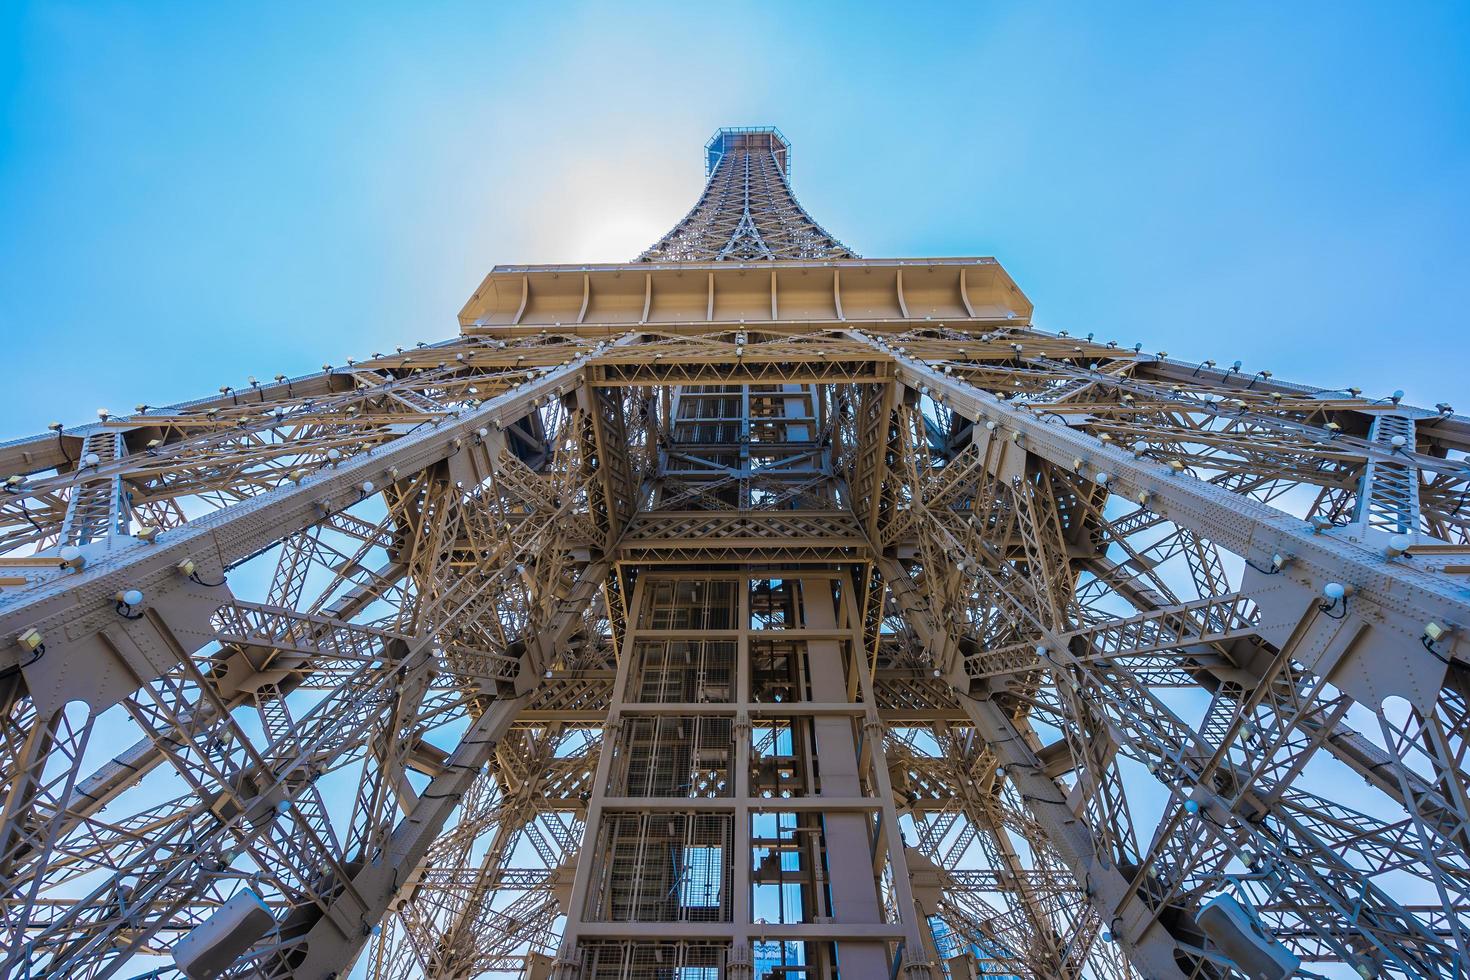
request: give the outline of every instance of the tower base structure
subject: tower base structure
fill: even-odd
[[[1032,304],[993,258],[861,259],[814,222],[791,194],[789,143],[772,128],[723,129],[706,148],[707,188],[690,214],[632,264],[496,267],[460,311],[460,335],[291,378],[251,379],[192,403],[113,414],[0,446],[0,558],[0,892],[7,977],[209,976],[674,980],[693,978],[1228,977],[1270,968],[1399,977],[1460,976],[1470,961],[1467,600],[1470,426],[1451,409],[1332,391],[1031,326]]]

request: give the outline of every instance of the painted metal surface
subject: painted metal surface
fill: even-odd
[[[0,511],[0,900],[4,975],[100,977],[168,970],[173,946],[248,888],[272,914],[273,924],[223,975],[326,978],[359,963],[374,977],[894,976],[1223,977],[1238,969],[1197,920],[1223,894],[1288,958],[1389,977],[1464,976],[1470,952],[1470,678],[1464,629],[1470,622],[1470,428],[1462,418],[1033,329],[1030,302],[993,259],[859,259],[813,221],[791,195],[788,142],[774,129],[722,130],[706,149],[710,182],[693,212],[633,264],[496,267],[462,310],[460,337],[4,444]]]

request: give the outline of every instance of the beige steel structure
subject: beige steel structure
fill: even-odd
[[[1302,974],[1456,978],[1470,967],[1470,672],[1470,424],[1445,405],[1431,410],[1031,327],[1032,304],[993,258],[860,259],[814,222],[791,195],[788,144],[775,129],[729,129],[709,143],[707,190],[688,216],[633,264],[495,268],[461,311],[461,335],[291,377],[243,381],[195,402],[116,413],[0,446],[0,883],[4,977],[512,977],[607,980],[1227,977]],[[1248,942],[1206,925],[1224,895],[1256,930]]]

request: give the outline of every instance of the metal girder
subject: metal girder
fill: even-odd
[[[1150,922],[1149,911],[1142,902],[1128,895],[1128,881],[1097,849],[1085,826],[1073,818],[1070,808],[1055,782],[1045,772],[1017,729],[1008,720],[1004,712],[989,702],[962,697],[961,701],[979,733],[993,747],[1008,778],[1016,782],[1022,796],[1030,805],[1030,812],[1045,831],[1049,844],[1060,852],[1077,879],[1095,889],[1089,898],[1097,904],[1114,935],[1127,935],[1130,958],[1136,968],[1148,976],[1163,978],[1184,976],[1175,959],[1175,942]]]
[[[1470,622],[1470,603],[1456,580],[1407,563],[1396,563],[1379,552],[1330,532],[1320,533],[1298,518],[1202,481],[1176,477],[1171,468],[1053,422],[954,379],[924,363],[893,350],[901,383],[943,394],[950,408],[975,421],[994,422],[1004,437],[1017,436],[1027,452],[1095,481],[1099,473],[1111,492],[1127,497],[1142,497],[1151,512],[1203,535],[1218,545],[1266,566],[1279,554],[1290,561],[1282,576],[1300,585],[1306,596],[1316,593],[1328,582],[1340,582],[1353,590],[1352,603],[1364,607],[1412,654],[1428,622]],[[1426,685],[1414,689],[1419,676],[1383,677],[1384,693],[1396,693],[1414,700],[1434,697],[1444,671],[1426,667]],[[1434,662],[1434,654],[1422,654],[1426,662]]]
[[[1154,644],[1148,634],[1157,611],[1130,620],[1114,621],[1115,629],[1082,640],[1085,631],[1068,633],[1057,624],[1075,622],[1075,614],[1063,612],[1049,597],[1056,589],[1052,576],[1077,565],[1083,554],[1069,555],[1067,543],[1059,539],[1043,544],[1049,537],[1056,538],[1055,523],[1060,513],[1051,499],[1037,506],[1034,487],[1037,482],[1022,473],[1030,473],[1030,454],[1041,440],[1015,438],[1007,441],[1016,448],[1008,450],[1014,460],[1007,462],[1007,452],[989,456],[1000,471],[1010,473],[1010,496],[1020,517],[1019,526],[1029,530],[1022,553],[1029,579],[1008,584],[995,580],[992,573],[986,571],[983,558],[972,571],[989,580],[993,589],[1017,592],[1015,611],[1019,620],[1030,622],[1030,639],[1021,639],[1012,644],[1009,659],[1005,647],[993,648],[973,656],[980,663],[992,652],[1000,655],[995,676],[1014,674],[1024,686],[1028,675],[1056,679],[1055,715],[1048,720],[1060,725],[1069,738],[1082,722],[1077,716],[1074,694],[1080,692],[1057,670],[1080,669],[1088,683],[1095,683],[1103,696],[1097,703],[1108,710],[1108,727],[1121,738],[1143,719],[1146,727],[1172,717],[1171,711],[1158,701],[1128,709],[1132,696],[1113,682],[1128,678],[1129,646],[1142,640],[1141,652],[1147,653],[1150,648],[1173,651],[1172,656],[1189,652],[1192,646],[1196,656],[1221,640],[1258,634],[1270,636],[1273,632],[1268,625],[1254,622],[1252,615],[1232,626],[1237,617],[1234,608],[1241,600],[1239,596],[1220,600],[1208,595],[1197,607],[1209,620],[1208,630],[1220,631],[1218,635],[1206,636],[1203,622],[1189,629],[1179,616],[1172,625],[1178,632],[1172,640]],[[1444,967],[1440,956],[1453,956],[1453,944],[1447,951],[1443,935],[1425,931],[1426,926],[1411,914],[1395,906],[1385,893],[1369,882],[1369,869],[1381,864],[1381,859],[1366,853],[1350,861],[1334,858],[1334,848],[1341,848],[1341,842],[1328,843],[1335,834],[1324,826],[1325,836],[1318,836],[1319,830],[1310,828],[1300,818],[1324,809],[1321,801],[1305,806],[1291,816],[1281,813],[1283,838],[1263,842],[1263,848],[1315,854],[1314,860],[1341,861],[1340,868],[1321,877],[1314,877],[1315,872],[1304,871],[1304,888],[1297,891],[1301,897],[1300,913],[1310,919],[1316,915],[1325,915],[1325,923],[1316,927],[1323,943],[1329,946],[1339,943],[1330,923],[1334,917],[1351,918],[1380,952],[1368,957],[1370,961],[1376,956],[1412,973],[1428,976]],[[1095,735],[1072,747],[1073,765],[1082,784],[1091,787],[1081,798],[1083,802],[1101,800],[1099,781],[1110,778],[1110,767],[1105,765],[1094,774],[1088,775],[1094,763],[1082,761],[1099,742]],[[1079,455],[1065,471],[1058,467],[1055,473],[1067,472],[1066,482],[1075,488],[1067,492],[1084,499],[1094,486],[1114,488],[1113,478],[1107,470],[1094,484],[1090,468],[1109,464],[1089,461]],[[1176,816],[1175,822],[1157,832],[1153,851],[1146,857],[1144,867],[1156,868],[1161,858],[1158,846],[1174,847],[1186,852],[1194,849],[1184,844],[1187,839]],[[1367,885],[1367,905],[1379,907],[1368,914],[1347,911],[1357,899],[1350,898],[1362,885],[1356,884],[1340,891],[1332,879],[1335,875],[1356,876]],[[1460,903],[1458,886],[1453,883],[1459,873],[1452,863],[1451,867],[1427,873],[1427,880],[1434,883],[1455,904]],[[997,416],[978,411],[973,413],[973,419],[989,422],[988,431],[993,432],[1003,424],[1012,430],[1028,436],[1032,430],[1013,423],[1011,414],[1002,410]],[[1138,741],[1128,742],[1141,760],[1160,760],[1177,751],[1157,741],[1147,750]],[[1268,612],[1279,616],[1282,611],[1268,591],[1254,585],[1248,591],[1268,603]],[[1260,775],[1232,777],[1233,788],[1226,793],[1234,800],[1240,799],[1240,785],[1250,785]],[[1269,691],[1271,682],[1269,678],[1254,696],[1239,695],[1238,700],[1249,707],[1262,701],[1260,692]],[[935,397],[953,404],[954,387],[945,384],[941,376]],[[924,555],[925,581],[938,577],[935,570],[940,563],[930,556]],[[1182,732],[1184,741],[1175,743],[1182,746],[1197,738],[1187,726],[1175,719],[1172,723]],[[945,523],[930,512],[925,514],[920,528],[937,527]],[[1189,785],[1201,785],[1211,777],[1207,771],[1190,773]],[[949,555],[955,554],[954,548],[959,544],[963,555],[964,547],[955,537],[946,537],[943,546]],[[1195,575],[1195,586],[1204,589],[1219,576],[1213,572],[1204,578]],[[1118,852],[1115,860],[1137,863],[1137,856],[1125,850]],[[1309,593],[1299,599],[1298,611],[1304,606],[1309,608],[1317,602]],[[1149,500],[1150,509],[1167,514],[1165,503]],[[1325,902],[1332,911],[1324,913],[1311,912],[1312,905]],[[1128,888],[1130,895],[1138,892],[1141,870]],[[1279,574],[1283,562],[1277,561],[1265,572],[1269,575]],[[1054,475],[1049,482],[1042,480],[1041,485],[1056,488],[1059,478]],[[1029,644],[1037,644],[1035,654],[1027,655],[1021,651]],[[1353,815],[1348,822],[1361,827],[1362,815]],[[1337,945],[1338,955],[1351,956],[1346,947]],[[1304,760],[1313,746],[1309,745],[1297,757]],[[942,664],[948,662],[934,651],[934,662]],[[1222,662],[1227,676],[1232,668],[1228,659]],[[1185,936],[1180,941],[1197,944],[1198,940]],[[910,383],[927,388],[927,379]],[[1290,770],[1290,764],[1282,761],[1273,764]],[[1234,728],[1224,733],[1227,746]],[[1312,704],[1316,693],[1305,696],[1307,703]],[[1268,816],[1266,826],[1275,826],[1275,820]],[[1216,752],[1217,760],[1227,747],[1222,746]],[[1215,529],[1206,525],[1199,529],[1208,533]],[[1104,743],[1115,737],[1104,732]],[[1178,867],[1170,869],[1170,875],[1179,875]],[[1057,650],[1066,653],[1065,659],[1059,660]],[[1193,805],[1200,806],[1198,789]],[[989,449],[995,445],[995,439],[987,439]],[[1189,632],[1195,632],[1195,642],[1190,643]],[[1069,583],[1065,593],[1070,594],[1074,586]],[[1250,575],[1260,572],[1247,573],[1247,585],[1251,585]],[[1437,689],[1430,694],[1432,699],[1440,695]],[[1231,802],[1225,807],[1238,806],[1239,802]],[[1428,824],[1420,821],[1421,832]],[[1206,756],[1215,747],[1204,749]],[[1026,460],[1025,468],[1016,464]],[[1106,519],[1097,518],[1106,527]],[[1451,936],[1460,945],[1464,941]],[[1094,817],[1091,823],[1101,826]],[[1131,601],[1139,601],[1142,593]],[[1186,755],[1195,750],[1184,749]],[[1309,892],[1318,897],[1307,898]],[[1149,761],[1153,769],[1157,762]],[[982,540],[981,545],[992,547]]]
[[[526,669],[518,680],[516,697],[494,700],[464,735],[444,763],[443,773],[433,779],[418,797],[417,802],[341,894],[342,908],[332,907],[304,938],[305,957],[299,964],[288,962],[288,976],[326,980],[354,961],[370,934],[370,926],[379,919],[411,878],[450,815],[479,777],[497,742],[503,737],[532,691],[540,682],[540,670],[555,656],[557,647],[580,625],[579,617],[586,606],[596,598],[609,570],[605,563],[585,568],[572,591],[533,641]]]
[[[1150,910],[1138,896],[1129,894],[1129,882],[1109,856],[1094,840],[1087,825],[1075,819],[1064,791],[1056,784],[1007,713],[991,700],[957,693],[956,698],[984,742],[995,755],[1006,777],[1016,782],[1032,816],[1044,829],[1049,845],[1057,850],[1080,886],[1108,922],[1137,931],[1128,939],[1135,964],[1148,975],[1161,978],[1185,976],[1174,960],[1175,940],[1151,921]],[[891,560],[879,564],[896,599],[920,640],[932,646],[943,642],[940,630],[917,590],[899,565]]]
[[[620,560],[642,563],[705,562],[736,555],[753,562],[824,562],[864,560],[869,554],[865,537],[848,512],[782,510],[766,512],[739,512],[701,511],[644,513],[632,525],[621,543]]]
[[[201,573],[219,575],[223,570],[271,545],[279,536],[314,524],[325,516],[362,498],[364,481],[417,472],[460,451],[487,426],[503,426],[525,415],[532,403],[574,380],[580,361],[547,372],[534,383],[502,395],[452,421],[405,434],[388,445],[304,475],[299,483],[283,486],[161,535],[153,545],[134,539],[85,563],[78,571],[58,575],[25,591],[0,607],[0,635],[13,636],[30,627],[49,634],[53,626],[93,618],[114,603],[113,595],[134,587],[150,593],[169,590],[181,577],[176,568],[185,560],[193,560]]]

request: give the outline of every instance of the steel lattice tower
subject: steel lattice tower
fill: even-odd
[[[2,975],[32,977],[510,977],[592,980],[1086,978],[1326,975],[1465,977],[1470,960],[1469,472],[1470,424],[1443,405],[1434,411],[1032,328],[1031,304],[993,258],[860,259],[814,222],[791,194],[787,141],[761,128],[721,130],[707,147],[708,185],[692,212],[633,264],[494,268],[460,313],[460,336],[164,408],[145,407],[0,446],[0,611]]]

